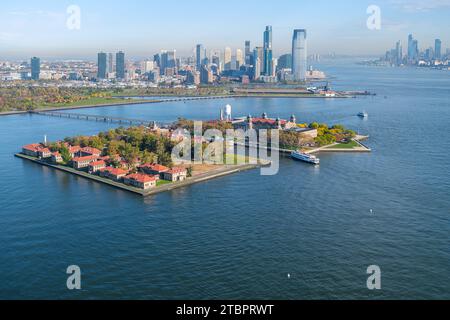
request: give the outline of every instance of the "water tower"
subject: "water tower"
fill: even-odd
[[[227,121],[232,121],[232,107],[229,103],[227,106],[226,104],[225,111],[225,116]]]

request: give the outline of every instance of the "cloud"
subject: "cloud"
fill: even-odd
[[[450,0],[390,0],[395,6],[399,7],[404,10],[410,12],[414,12],[429,11],[444,8],[450,8]]]

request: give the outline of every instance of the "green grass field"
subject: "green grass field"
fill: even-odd
[[[328,148],[337,149],[353,149],[359,147],[359,144],[356,142],[352,140],[352,141],[348,143],[344,143],[338,144],[330,147]]]
[[[63,103],[45,104],[40,106],[39,108],[49,108],[68,107],[83,106],[98,105],[117,104],[121,104],[129,102],[138,102],[139,100],[122,99],[116,98],[105,98],[95,97],[97,98],[92,98],[84,100],[68,103]]]
[[[164,180],[160,180],[156,182],[158,183],[157,184],[156,186],[158,187],[172,183],[172,182]]]

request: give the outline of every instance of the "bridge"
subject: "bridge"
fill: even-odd
[[[169,125],[169,123],[165,123],[148,120],[138,119],[134,119],[101,115],[84,114],[78,113],[74,113],[51,111],[30,111],[30,114],[34,114],[38,115],[62,118],[90,121],[102,122],[124,124],[129,125],[133,125],[153,127],[157,126],[162,127]]]

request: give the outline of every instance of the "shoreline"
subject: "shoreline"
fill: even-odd
[[[163,97],[173,97],[173,99],[162,99],[133,101],[133,98],[143,97],[142,98],[153,96],[128,96],[131,101],[112,103],[86,105],[70,106],[52,107],[38,108],[31,111],[61,111],[68,110],[87,109],[108,107],[121,106],[145,104],[152,104],[172,102],[178,102],[200,100],[228,99],[239,98],[283,98],[306,99],[344,99],[357,98],[353,95],[347,95],[331,97],[316,95],[297,95],[275,94],[251,94],[247,95],[214,96],[203,96],[181,97],[174,95],[167,95]],[[28,109],[27,111],[10,111],[0,112],[0,116],[5,116],[25,114],[31,113]]]
[[[25,160],[63,172],[87,179],[96,182],[104,184],[114,188],[133,193],[145,197],[185,187],[199,183],[223,177],[241,172],[255,169],[264,166],[260,164],[256,165],[249,164],[234,166],[224,166],[215,170],[208,172],[189,178],[185,181],[166,184],[149,190],[145,190],[137,188],[118,182],[85,172],[61,165],[54,165],[20,153],[17,153],[13,156]]]

